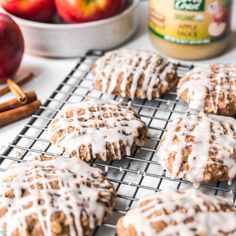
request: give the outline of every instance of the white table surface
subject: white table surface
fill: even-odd
[[[60,59],[42,58],[30,55],[25,55],[22,62],[21,67],[18,72],[17,77],[21,77],[25,75],[30,72],[34,72],[36,75],[35,79],[31,81],[31,82],[24,86],[24,90],[27,91],[32,89],[36,91],[40,100],[43,102],[45,101],[57,86],[65,77],[75,65],[78,59]],[[123,47],[135,49],[142,49],[155,50],[148,38],[147,32],[148,2],[141,2],[140,23],[140,27],[136,33]],[[234,15],[232,20],[233,24],[233,30],[228,48],[225,53],[218,57],[207,61],[222,62],[236,62],[236,4],[234,4]],[[28,122],[29,118],[23,120],[7,126],[3,128],[0,128],[0,153],[3,148],[7,143],[11,142],[24,126]],[[13,97],[9,94],[0,98],[0,103]]]

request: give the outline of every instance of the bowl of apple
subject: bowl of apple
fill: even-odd
[[[36,55],[48,57],[55,57],[64,58],[81,56],[92,50],[107,50],[112,49],[120,45],[129,39],[134,33],[138,26],[139,10],[139,0],[78,0],[76,1],[66,0],[2,0],[2,11],[10,15],[19,26],[23,34],[25,42],[25,48],[26,52]]]

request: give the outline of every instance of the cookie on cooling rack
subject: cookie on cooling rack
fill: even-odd
[[[236,116],[236,65],[228,64],[217,64],[215,65],[204,65],[198,66],[189,72],[179,81],[177,91],[178,96],[184,101],[188,103],[190,108],[193,109],[210,113],[228,116]]]
[[[77,159],[60,159],[49,157],[41,156],[32,161],[22,164],[15,165],[7,171],[0,175],[0,228],[9,236],[17,236],[21,235],[42,236],[48,235],[59,236],[68,236],[72,235],[85,236],[90,235],[92,229],[101,224],[106,217],[111,213],[115,196],[115,191],[112,185],[104,176],[102,171],[91,167],[82,161]]]
[[[93,66],[94,82],[96,89],[100,90],[109,94],[115,94],[123,97],[127,97],[132,99],[137,98],[150,100],[153,98],[158,97],[170,91],[174,87],[176,86],[178,79],[175,66],[168,60],[153,52],[147,51],[123,50],[117,50],[108,53],[104,56],[98,59]]]
[[[188,115],[182,116],[170,124],[158,148],[156,155],[163,168],[174,177],[182,178],[191,182],[197,185],[200,183],[207,183],[215,181],[231,181],[236,175],[236,120],[230,117],[217,116],[201,113],[198,115]]]
[[[132,209],[123,217],[119,220],[117,228],[119,236],[148,236],[169,235],[176,236],[174,235],[203,236],[232,236],[236,235],[236,208],[223,198],[217,197],[209,196],[196,189],[188,189],[177,192],[179,191],[171,190],[165,190],[143,199],[138,202],[137,206]]]
[[[68,107],[53,120],[49,126],[49,130],[51,138],[51,142],[61,148],[72,157],[78,157],[83,160],[88,161],[95,159],[100,159],[105,161],[108,159],[119,160],[127,155],[131,155],[136,146],[142,146],[145,141],[147,133],[147,126],[140,118],[138,114],[129,106],[124,106],[119,103],[112,101],[108,102],[98,101],[83,101],[72,107]]]

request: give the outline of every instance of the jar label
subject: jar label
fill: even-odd
[[[189,11],[204,11],[205,3],[205,1],[203,0],[188,1],[180,0],[175,0],[174,6],[176,10]]]
[[[217,41],[221,40],[228,36],[230,32],[232,2],[233,0],[151,0],[150,7],[149,30],[157,36],[163,39],[174,43],[196,45],[208,44]]]

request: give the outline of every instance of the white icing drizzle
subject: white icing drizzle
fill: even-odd
[[[126,229],[130,224],[134,227],[137,233],[137,236],[158,236],[156,235],[165,236],[175,236],[179,235],[184,236],[193,236],[200,235],[200,233],[211,236],[220,236],[222,232],[228,233],[232,236],[236,234],[236,209],[228,202],[222,198],[209,196],[195,189],[190,189],[179,192],[169,189],[140,200],[137,207],[129,211],[123,219],[123,225]],[[160,232],[156,232],[153,226],[153,224],[163,221],[167,225]],[[230,211],[223,211],[222,206],[226,206],[232,210]],[[211,213],[205,204],[210,204],[212,211]],[[178,211],[179,207],[185,208],[185,211]],[[192,221],[186,223],[186,220],[192,218]],[[173,225],[173,221],[177,223]]]
[[[26,218],[36,213],[43,235],[52,235],[52,223],[51,218],[53,214],[61,211],[65,214],[70,230],[70,236],[76,235],[80,236],[84,235],[81,218],[85,211],[88,216],[90,230],[102,223],[105,214],[111,211],[108,206],[112,207],[112,203],[105,199],[107,197],[112,197],[114,191],[111,184],[104,178],[100,170],[91,167],[82,161],[77,159],[54,159],[44,161],[38,160],[31,161],[20,165],[15,165],[7,171],[0,175],[0,209],[5,207],[7,211],[0,219],[0,227],[7,223],[6,235],[10,236],[16,229],[20,230],[22,236],[27,234],[27,227]],[[14,192],[14,198],[5,197],[5,193],[11,190]],[[51,185],[53,181],[58,181],[59,189],[53,189]],[[29,194],[22,197],[22,190],[28,191]],[[35,187],[39,184],[44,188],[39,190]],[[31,203],[31,207],[24,209],[24,206]],[[45,201],[43,205],[39,205],[39,200]],[[47,212],[45,216],[41,213],[44,209]],[[103,198],[100,202],[99,197]],[[74,218],[74,225],[73,220],[72,215]]]
[[[107,53],[104,57],[102,57],[95,62],[95,67],[94,79],[96,82],[97,78],[102,78],[102,91],[111,94],[113,93],[117,85],[118,79],[122,76],[122,81],[120,87],[121,92],[121,96],[125,97],[129,95],[126,94],[126,89],[128,84],[128,80],[132,77],[132,81],[130,85],[130,98],[134,100],[138,87],[139,79],[144,78],[141,89],[141,97],[142,99],[146,98],[150,101],[153,97],[153,92],[154,86],[158,86],[156,97],[160,97],[160,88],[164,86],[168,86],[167,78],[168,74],[173,73],[174,67],[172,63],[153,52],[147,51],[123,50],[119,50]],[[158,65],[159,60],[161,63]]]
[[[171,123],[160,145],[156,155],[161,165],[165,168],[169,165],[170,153],[176,153],[176,155],[171,170],[172,177],[178,177],[186,179],[195,184],[203,182],[204,178],[204,171],[208,163],[213,165],[213,161],[208,160],[211,148],[216,147],[218,151],[215,155],[216,159],[222,162],[221,166],[226,166],[228,169],[228,175],[229,181],[236,177],[236,159],[235,155],[236,139],[236,120],[232,118],[220,116],[208,115],[202,113],[198,115],[189,115],[183,116]],[[184,162],[183,149],[190,145],[192,146],[192,150],[188,157],[187,161],[189,168],[184,170],[180,168]],[[193,137],[194,141],[187,142],[185,138],[189,136]],[[179,132],[175,131],[178,126],[180,128]],[[178,142],[173,142],[176,137],[178,138]],[[223,127],[225,128],[227,133],[224,133]],[[213,135],[215,140],[211,140]],[[210,127],[214,130],[212,132]]]
[[[223,91],[224,96],[222,101],[226,104],[229,104],[230,100],[229,99],[229,95],[236,96],[236,65],[228,64],[217,64],[215,65],[201,65],[196,67],[185,75],[179,82],[177,92],[178,96],[181,97],[182,93],[188,90],[187,99],[190,108],[200,111],[204,111],[205,105],[205,100],[208,94],[211,101],[212,108],[215,114],[217,113],[219,108],[220,95]]]
[[[107,143],[116,143],[119,149],[121,140],[125,146],[127,155],[131,155],[132,146],[135,144],[139,146],[144,144],[145,137],[139,138],[139,129],[147,126],[145,124],[134,111],[130,106],[123,106],[120,104],[115,102],[89,101],[84,101],[72,107],[67,108],[57,116],[55,120],[49,125],[49,129],[51,137],[58,132],[63,131],[66,133],[62,136],[57,138],[55,144],[60,147],[64,148],[69,154],[76,152],[76,155],[79,156],[79,148],[83,145],[87,146],[91,145],[92,153],[91,158],[96,158],[96,154],[105,161],[107,157],[106,147]],[[117,160],[122,158],[121,150],[115,151],[114,149],[114,157],[115,155]],[[79,110],[84,110],[83,114],[78,113]],[[69,112],[73,115],[68,118],[67,115]],[[73,127],[74,131],[69,131],[69,127]],[[91,107],[93,108],[91,112]]]

